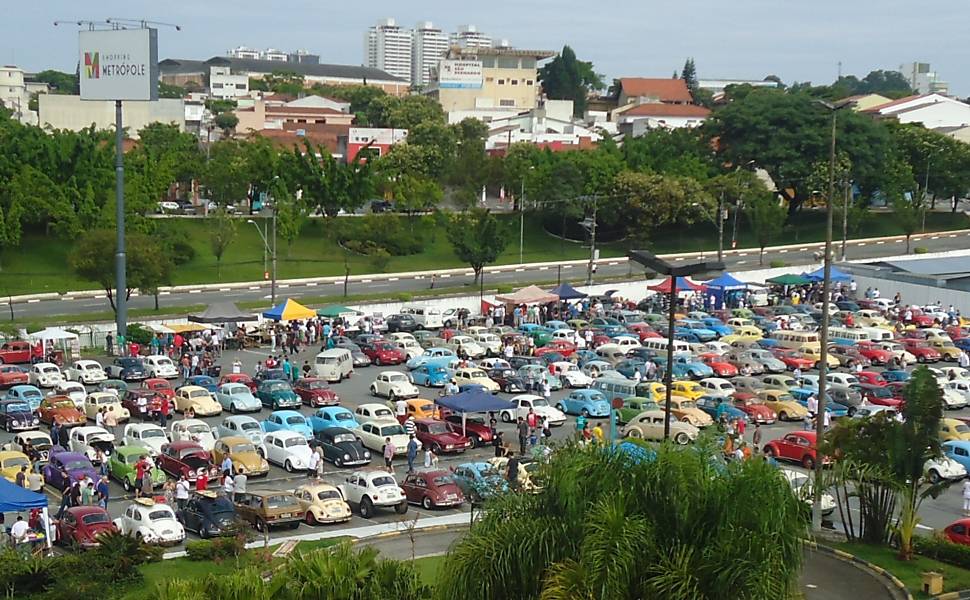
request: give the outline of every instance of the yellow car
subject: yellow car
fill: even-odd
[[[485,371],[479,368],[463,368],[457,370],[452,378],[452,382],[459,387],[465,385],[471,384],[480,385],[490,393],[497,394],[500,390],[500,386],[494,381],[489,378]]]
[[[691,400],[695,400],[705,395],[707,392],[699,383],[692,381],[676,381],[671,384],[672,395],[680,396]]]
[[[119,423],[130,420],[130,414],[129,410],[123,407],[117,395],[113,393],[103,392],[92,392],[85,397],[84,406],[84,412],[87,418],[91,420],[96,420],[97,414],[103,407],[115,414]]]
[[[636,385],[636,390],[637,396],[658,402],[665,398],[666,390],[665,385],[659,382],[652,381],[650,382],[642,382]]]
[[[759,391],[758,396],[763,402],[768,407],[778,415],[778,419],[782,421],[801,421],[809,414],[807,408],[798,403],[786,390],[770,389]]]
[[[30,461],[26,454],[18,451],[0,451],[0,473],[5,478],[11,482],[15,482],[17,473],[19,473],[22,467],[26,465],[28,474],[33,468]]]
[[[407,416],[412,416],[416,419],[429,418],[438,418],[438,410],[434,403],[430,400],[419,398],[406,401],[406,411]]]
[[[697,407],[694,400],[687,398],[674,395],[671,398],[671,414],[682,422],[688,423],[697,427],[705,427],[713,424],[713,420],[711,416]]]
[[[250,439],[239,436],[226,436],[216,440],[211,453],[214,464],[221,464],[227,455],[233,463],[233,470],[237,473],[244,473],[249,477],[267,475],[270,467],[267,462],[258,452]]]
[[[799,349],[803,357],[811,360],[815,362],[817,367],[820,361],[819,349],[809,346],[804,346]],[[829,352],[826,356],[826,361],[829,368],[834,369],[840,367],[840,361]]]
[[[930,346],[936,350],[941,356],[944,361],[957,361],[962,353],[961,349],[957,348],[952,341],[939,338],[927,339]]]
[[[222,411],[222,407],[212,396],[208,390],[199,386],[182,386],[177,389],[174,402],[176,412],[184,412],[190,408],[192,408],[196,416],[211,416],[220,414]]]
[[[939,434],[941,442],[956,440],[970,441],[970,427],[961,421],[953,418],[943,418],[940,423],[940,430]]]
[[[349,521],[352,516],[350,507],[335,486],[324,483],[311,483],[297,487],[293,492],[305,513],[304,519],[307,524],[320,524],[339,523]]]

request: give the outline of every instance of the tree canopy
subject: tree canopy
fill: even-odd
[[[447,236],[457,257],[471,266],[475,274],[475,283],[479,280],[484,266],[494,262],[509,243],[511,236],[506,223],[500,221],[486,209],[476,208],[469,211],[453,215],[447,229]]]
[[[592,62],[578,60],[573,49],[566,44],[558,55],[539,70],[539,79],[545,94],[549,99],[572,100],[574,104],[574,115],[584,115],[587,103],[587,97],[589,93],[604,88],[603,76],[595,72]]]

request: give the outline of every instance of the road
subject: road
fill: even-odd
[[[489,269],[485,276],[487,285],[504,284],[519,286],[530,283],[564,280],[575,282],[586,280],[586,264],[542,265],[499,265]],[[159,300],[160,306],[183,306],[193,304],[208,304],[220,301],[265,301],[269,305],[270,291],[269,281],[241,289],[219,288],[215,290],[191,289],[163,293]],[[111,311],[107,299],[86,297],[73,299],[40,299],[11,305],[15,318],[25,319],[64,314],[76,314]],[[350,280],[348,294],[398,293],[427,290],[431,284],[426,276],[404,276],[384,274]],[[888,238],[874,241],[850,241],[847,247],[847,260],[901,255],[905,252],[905,240]],[[913,236],[913,244],[927,248],[931,252],[965,249],[970,241],[969,232],[949,233],[944,232]],[[817,251],[818,243],[766,249],[764,265],[780,259],[790,266],[817,262],[813,255]],[[329,296],[343,293],[343,280],[332,283],[280,283],[277,298],[309,296]],[[644,272],[638,265],[629,265],[625,258],[602,260],[597,269],[597,278],[638,277]],[[737,249],[724,252],[724,261],[729,271],[753,270],[761,267],[757,249]],[[461,274],[439,276],[435,288],[471,285],[474,279],[470,270]],[[129,308],[154,308],[154,298],[150,296],[135,296],[129,300]],[[714,252],[677,255],[670,260],[674,263],[716,257]],[[838,257],[840,245],[835,243],[834,250]]]

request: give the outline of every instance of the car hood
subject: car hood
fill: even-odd
[[[436,438],[440,442],[446,444],[462,444],[467,442],[467,438],[465,438],[459,434],[452,432],[448,432],[446,433],[440,433],[432,434],[432,437]]]
[[[90,478],[93,481],[97,481],[100,476],[93,468],[82,468],[80,469],[76,469],[68,470],[68,474],[71,480],[74,481],[80,480],[86,477]]]
[[[368,450],[359,442],[341,442],[334,445],[340,450],[338,451],[349,454],[352,456],[363,456],[364,452]]]
[[[15,411],[6,413],[11,419],[21,421],[31,421],[35,418],[33,413],[26,411]]]
[[[292,391],[273,391],[268,393],[269,396],[274,399],[287,399],[292,400],[297,398],[296,393]]]

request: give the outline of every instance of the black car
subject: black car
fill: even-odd
[[[367,344],[384,339],[382,335],[375,333],[360,332],[352,339],[359,346],[363,344]]]
[[[115,359],[106,369],[108,376],[126,381],[135,381],[147,379],[148,375],[143,362],[140,358],[128,357],[121,357]]]
[[[351,351],[360,349],[358,345],[355,341],[350,338],[346,336],[333,336],[332,339],[334,347],[337,348],[346,349]]]
[[[312,448],[322,447],[325,460],[331,461],[337,467],[366,465],[370,463],[371,453],[350,429],[339,427],[328,427],[315,432],[309,443]]]
[[[22,431],[35,429],[39,429],[39,419],[31,410],[28,402],[17,400],[6,401],[0,402],[0,424],[6,432]]]
[[[372,213],[376,213],[393,212],[393,205],[390,201],[384,200],[373,200],[370,204],[370,209]]]
[[[545,363],[541,357],[527,356],[521,356],[517,355],[511,357],[508,361],[513,369],[517,371],[521,366],[526,365],[533,364],[542,366],[546,366]]]
[[[395,314],[389,316],[386,320],[387,333],[404,332],[412,333],[422,327],[415,321],[412,315],[406,314]]]
[[[502,392],[511,393],[520,393],[526,391],[526,385],[524,380],[516,374],[515,370],[503,368],[495,368],[487,371],[488,377],[498,383]]]
[[[176,511],[176,516],[186,529],[195,532],[203,539],[218,536],[233,535],[237,521],[237,516],[233,504],[225,497],[217,495],[214,491],[207,490],[193,493],[183,508]]]
[[[274,380],[281,380],[286,381],[289,379],[282,368],[275,368],[271,369],[264,369],[258,372],[253,378],[253,380],[258,388],[263,381]]]

